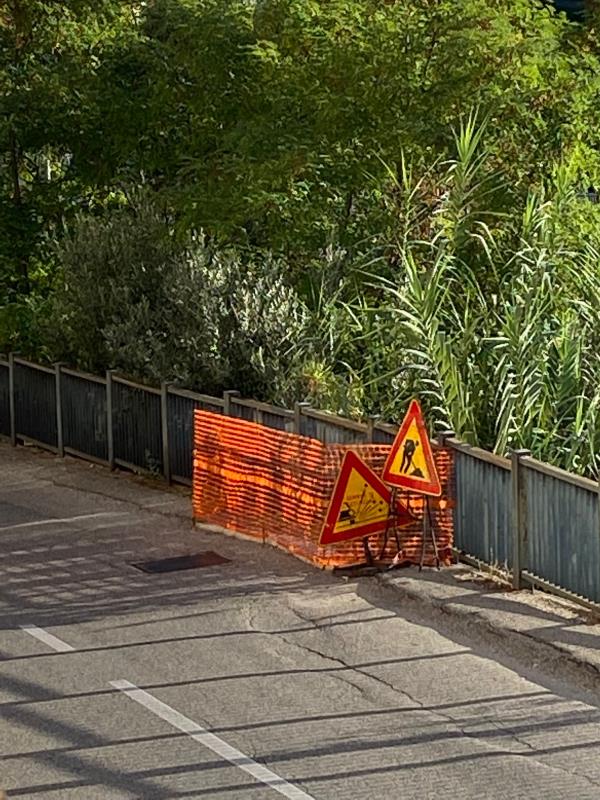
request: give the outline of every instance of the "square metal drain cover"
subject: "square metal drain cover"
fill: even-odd
[[[206,551],[201,553],[190,555],[137,563],[131,564],[136,568],[147,573],[161,573],[184,570],[194,569],[204,567],[230,563],[231,559],[227,559],[212,551]]]

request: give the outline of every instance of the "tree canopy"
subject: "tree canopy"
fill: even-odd
[[[66,0],[5,0],[0,19],[0,350],[13,347],[37,356],[62,357],[91,368],[116,365],[150,379],[176,378],[216,392],[227,384],[282,402],[303,397],[355,415],[379,411],[390,417],[411,390],[429,391],[422,370],[438,370],[430,401],[439,418],[473,440],[502,449],[514,441],[518,427],[495,391],[520,392],[498,344],[519,336],[507,329],[527,283],[540,277],[515,268],[525,252],[548,255],[564,270],[572,305],[556,307],[554,320],[535,334],[563,330],[554,359],[574,358],[565,341],[578,302],[588,298],[598,278],[592,253],[599,236],[597,207],[579,196],[599,184],[600,33],[594,1],[582,26],[541,0],[264,0]],[[435,337],[415,340],[409,322],[418,301]],[[576,282],[573,253],[586,251],[589,286]],[[442,275],[466,301],[450,300],[443,286]],[[552,429],[553,422],[531,417],[531,431]],[[277,324],[256,324],[261,315],[278,316]],[[485,418],[507,420],[501,433]],[[83,321],[90,313],[97,323],[86,331]],[[235,356],[235,337],[244,344]]]

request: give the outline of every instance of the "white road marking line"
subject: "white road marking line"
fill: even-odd
[[[127,515],[129,512],[97,512],[97,513],[81,515],[65,518],[53,518],[33,521],[0,527],[0,531],[6,531],[29,527],[36,527],[45,525],[62,524],[66,524],[76,522],[83,520],[105,517],[115,517]]]
[[[21,629],[35,638],[41,641],[57,652],[68,652],[75,651],[75,648],[47,631],[34,625],[28,624],[26,625],[20,625]]]
[[[148,693],[126,680],[111,681],[110,685],[119,690],[157,716],[203,745],[216,754],[290,800],[315,800],[312,796],[288,782],[265,766],[255,761],[190,719]]]
[[[31,481],[16,481],[8,482],[4,481],[2,484],[2,492],[9,492],[30,491],[33,489],[45,488],[51,484],[46,480],[39,481],[33,480]]]

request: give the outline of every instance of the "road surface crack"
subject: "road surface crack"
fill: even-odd
[[[600,783],[585,775],[554,764],[549,764],[543,759],[543,755],[536,747],[513,731],[488,718],[485,723],[497,729],[499,736],[508,734],[511,740],[526,749],[521,751],[517,751],[501,744],[488,742],[481,732],[470,731],[468,726],[464,726],[450,714],[432,708],[414,696],[404,688],[400,688],[392,682],[371,673],[368,669],[349,663],[342,658],[323,651],[317,648],[291,638],[295,632],[291,629],[290,633],[273,630],[264,630],[258,626],[256,616],[247,608],[247,621],[250,628],[259,633],[279,639],[286,644],[341,668],[347,674],[343,675],[338,672],[332,672],[331,677],[355,688],[364,699],[381,702],[380,697],[377,701],[367,687],[362,682],[362,678],[380,685],[411,702],[416,713],[421,710],[432,718],[447,725],[464,737],[477,743],[488,750],[500,750],[510,757],[532,759],[545,768],[581,778],[594,787],[599,787]],[[326,635],[329,624],[319,625],[314,620],[288,605],[290,611],[306,625],[310,625],[315,633]],[[357,683],[351,679],[352,673],[361,677],[361,683]],[[298,634],[307,632],[305,628],[297,630]]]

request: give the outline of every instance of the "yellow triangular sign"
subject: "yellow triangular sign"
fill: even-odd
[[[352,451],[348,451],[345,455],[332,497],[320,540],[321,545],[337,543],[385,531],[387,526],[390,513],[391,492],[374,472]],[[414,519],[403,505],[398,502],[394,522],[397,528],[413,523]]]
[[[385,465],[382,477],[384,481],[390,485],[412,490],[428,495],[437,496],[441,495],[441,487],[421,408],[417,401],[413,400],[399,430]]]

